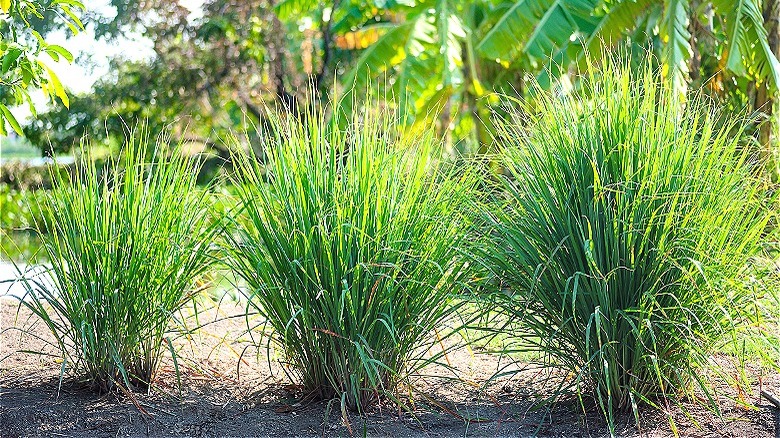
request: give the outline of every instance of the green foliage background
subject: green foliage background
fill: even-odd
[[[227,156],[223,139],[228,132],[254,133],[268,127],[267,103],[278,102],[291,114],[343,97],[337,110],[347,113],[360,112],[366,90],[379,97],[394,97],[386,104],[398,107],[406,128],[433,121],[450,149],[473,152],[489,150],[495,132],[491,112],[501,111],[494,91],[527,96],[537,81],[545,88],[572,89],[585,71],[585,54],[598,58],[606,47],[630,47],[633,54],[655,53],[665,79],[681,92],[700,88],[727,105],[777,119],[777,89],[780,82],[780,34],[776,17],[780,15],[777,0],[704,1],[700,0],[393,0],[316,2],[307,0],[204,1],[198,19],[176,1],[110,0],[117,15],[102,15],[87,9],[84,22],[99,37],[113,39],[134,32],[153,41],[154,57],[143,61],[112,60],[111,73],[97,83],[92,92],[71,98],[72,110],[56,106],[24,127],[25,135],[41,148],[68,151],[84,133],[99,141],[120,132],[123,124],[132,125],[142,117],[155,132],[171,126],[175,135],[195,141]],[[763,145],[769,145],[770,131],[767,124],[756,132]]]

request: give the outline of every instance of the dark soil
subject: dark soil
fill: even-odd
[[[464,348],[447,351],[446,360],[459,370],[457,378],[443,367],[427,367],[400,395],[411,408],[409,413],[389,404],[381,405],[362,418],[350,411],[343,415],[339,402],[311,401],[291,384],[278,360],[269,361],[252,346],[242,318],[225,318],[242,313],[242,308],[232,304],[200,313],[199,322],[218,320],[189,336],[175,339],[182,386],[180,394],[173,362],[167,355],[150,393],[114,393],[99,395],[84,389],[68,376],[59,388],[60,360],[55,356],[26,353],[20,350],[57,354],[45,341],[52,337],[22,309],[17,319],[17,303],[4,297],[0,302],[0,433],[1,437],[33,436],[285,436],[389,436],[398,437],[531,436],[562,437],[609,436],[608,429],[596,409],[585,415],[576,400],[558,402],[551,410],[536,407],[535,401],[551,392],[557,377],[524,364],[514,364],[498,356],[473,353]],[[741,397],[758,408],[752,409],[740,407],[726,395],[720,400],[721,418],[695,403],[669,407],[680,437],[780,437],[780,412],[758,395],[761,388],[780,395],[780,375],[762,373],[755,366],[750,375],[756,383]],[[616,433],[621,436],[673,436],[673,430],[666,414],[658,410],[645,409],[638,429],[632,415],[621,419]],[[513,376],[489,381],[491,375],[504,367],[521,370]],[[727,395],[736,396],[734,389],[723,387]],[[23,333],[13,327],[23,327],[32,334]]]

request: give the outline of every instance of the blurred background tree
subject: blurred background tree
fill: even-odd
[[[598,56],[602,46],[627,46],[637,52],[653,51],[663,66],[665,78],[681,90],[700,87],[736,110],[753,109],[763,123],[757,124],[756,133],[767,159],[773,156],[770,144],[777,144],[780,37],[778,26],[778,0],[464,0],[336,0],[328,3],[309,0],[247,0],[189,2],[153,0],[110,0],[111,15],[89,11],[85,20],[99,38],[114,40],[133,32],[152,42],[153,57],[135,62],[120,57],[111,61],[111,73],[97,82],[90,92],[71,98],[71,109],[54,107],[23,127],[26,135],[36,146],[51,144],[55,150],[68,150],[84,132],[100,140],[141,118],[147,120],[153,132],[167,126],[183,138],[224,153],[221,139],[229,132],[255,132],[254,126],[264,126],[267,108],[277,105],[297,117],[310,105],[341,99],[336,109],[347,114],[357,112],[367,89],[391,99],[409,130],[418,122],[434,120],[451,148],[462,151],[485,151],[492,141],[491,112],[499,110],[494,91],[525,95],[532,80],[564,90],[575,85],[587,51]]]

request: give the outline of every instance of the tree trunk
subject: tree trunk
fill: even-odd
[[[286,53],[286,29],[273,10],[276,1],[270,1],[265,21],[269,27],[269,31],[266,37],[266,50],[268,59],[269,77],[271,83],[271,87],[284,108],[294,115],[298,116],[298,102],[296,96],[288,91],[285,82],[285,70],[287,66],[285,55]]]
[[[323,17],[320,24],[322,44],[323,48],[319,69],[312,79],[312,83],[313,90],[319,97],[325,94],[325,86],[333,84],[324,84],[325,79],[329,77],[331,65],[331,60],[333,45],[332,25],[333,15],[339,6],[340,0],[334,0],[331,7],[331,13],[326,21],[323,9]]]
[[[697,17],[693,16],[689,21],[688,30],[690,34],[690,38],[689,43],[692,50],[692,55],[689,61],[688,69],[689,68],[690,81],[693,83],[699,80],[700,76],[701,58],[701,54],[699,50],[699,46],[700,40],[699,35],[703,33],[701,28],[701,24]],[[690,5],[691,10],[697,10],[699,5],[698,2],[692,2]]]

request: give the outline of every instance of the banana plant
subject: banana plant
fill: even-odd
[[[350,110],[353,100],[350,95],[354,91],[373,87],[373,82],[385,89],[376,91],[392,96],[396,100],[402,120],[409,125],[425,116],[438,113],[448,100],[461,94],[465,79],[464,70],[464,53],[465,41],[472,31],[463,19],[459,3],[451,0],[438,0],[418,3],[401,9],[402,18],[396,22],[381,22],[365,26],[363,30],[380,29],[381,35],[375,43],[363,51],[355,64],[342,79],[347,94],[342,98],[342,109]]]
[[[540,75],[543,83],[548,82],[566,71],[567,67],[573,63],[581,63],[586,52],[598,55],[602,44],[613,44],[638,31],[643,31],[660,42],[660,56],[665,77],[678,89],[684,90],[689,78],[689,62],[693,54],[689,29],[692,20],[698,20],[704,8],[710,9],[712,22],[717,23],[719,28],[709,25],[721,41],[720,49],[726,62],[724,67],[736,75],[760,82],[767,81],[773,91],[780,87],[780,62],[769,47],[761,10],[761,0],[716,0],[701,2],[695,10],[690,0],[520,0],[511,2],[506,12],[478,45],[478,50],[482,56],[512,63],[522,54],[547,65]]]
[[[341,77],[344,93],[339,109],[348,115],[354,111],[354,92],[378,86],[395,97],[404,121],[409,125],[436,115],[447,130],[473,131],[470,136],[483,145],[488,141],[490,92],[496,90],[521,91],[529,72],[544,86],[550,86],[573,66],[585,67],[586,56],[598,57],[605,46],[616,45],[629,39],[636,45],[657,51],[665,78],[683,93],[690,80],[690,68],[697,37],[690,32],[691,25],[707,19],[706,28],[716,42],[718,58],[724,60],[720,68],[759,83],[766,82],[775,93],[780,86],[780,63],[769,46],[761,12],[761,0],[384,0],[344,0],[333,3],[328,15],[337,22],[331,30],[349,33],[369,32],[380,37],[360,52],[357,61]],[[276,6],[281,19],[299,18],[324,6],[313,0],[284,0]]]
[[[367,89],[393,99],[404,124],[413,129],[418,122],[437,117],[441,131],[448,135],[463,126],[462,119],[468,119],[469,129],[461,129],[454,142],[469,137],[477,143],[487,143],[486,126],[489,122],[487,93],[494,85],[483,83],[484,70],[496,71],[508,69],[481,65],[483,60],[477,55],[475,47],[484,31],[481,26],[492,6],[489,0],[464,1],[450,0],[342,0],[326,6],[310,0],[284,0],[275,6],[280,19],[301,21],[311,19],[303,17],[328,16],[330,23],[327,28],[331,32],[345,36],[352,40],[362,40],[361,35],[374,35],[375,41],[360,51],[356,61],[347,66],[340,78],[342,92],[337,110],[344,115],[338,119],[345,122],[355,110],[356,96],[362,96]]]

